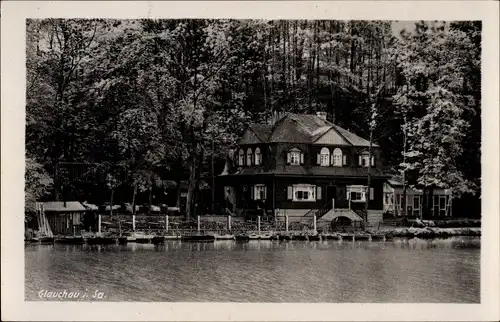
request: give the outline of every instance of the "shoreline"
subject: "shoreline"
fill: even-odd
[[[428,227],[422,228],[404,227],[387,230],[379,231],[376,233],[380,233],[395,237],[401,237],[412,238],[414,237],[424,239],[436,238],[459,237],[481,237],[481,227],[471,227],[449,228],[444,228]]]
[[[45,238],[25,240],[25,245],[30,244],[50,244],[57,243],[80,244],[125,244],[129,243],[162,244],[168,240],[179,240],[187,242],[197,242],[206,241],[211,242],[223,240],[248,241],[250,240],[309,241],[337,240],[376,241],[386,241],[394,238],[413,239],[411,238],[424,239],[444,239],[454,237],[481,237],[481,228],[474,227],[452,228],[419,228],[409,227],[407,228],[398,228],[376,231],[339,232],[331,233],[322,232],[318,234],[311,231],[266,232],[261,232],[261,234],[250,233],[228,234],[221,235],[213,232],[206,232],[202,234],[189,236],[173,235],[150,235],[140,240],[129,240],[125,237],[107,236],[98,237],[66,236],[67,237],[59,236],[51,238]],[[250,239],[248,236],[254,236]]]

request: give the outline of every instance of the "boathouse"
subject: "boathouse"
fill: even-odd
[[[86,209],[80,202],[74,201],[52,201],[43,203],[43,210],[52,231],[53,235],[72,235],[81,230],[81,225]]]
[[[228,159],[224,172],[218,178],[219,194],[224,194],[225,206],[228,212],[238,216],[248,216],[255,214],[270,218],[282,219],[286,216],[291,221],[302,221],[315,217],[319,220],[332,222],[341,216],[343,221],[360,222],[366,216],[369,223],[376,224],[382,220],[383,208],[384,182],[389,178],[383,174],[382,159],[379,146],[373,143],[369,154],[370,142],[326,119],[326,113],[319,112],[315,115],[307,114],[285,114],[278,117],[270,124],[253,124],[248,126],[243,135],[237,142],[239,146]],[[369,170],[371,175],[371,185],[367,187]],[[365,203],[368,199],[368,212],[365,214]]]
[[[452,216],[452,195],[451,190],[437,187],[430,189],[419,189],[411,187],[406,187],[406,201],[403,190],[404,188],[402,178],[392,177],[384,183],[384,201],[383,203],[384,213],[399,217],[403,215],[403,210],[406,206],[406,215],[411,218],[430,219],[444,219]]]

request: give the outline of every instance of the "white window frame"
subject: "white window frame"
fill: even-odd
[[[297,202],[315,202],[316,200],[316,187],[315,185],[303,184],[292,185],[292,201]],[[303,192],[307,192],[308,196],[307,200],[303,198]],[[299,196],[302,196],[302,197],[299,198]]]
[[[342,167],[343,163],[343,154],[341,149],[339,148],[335,148],[332,154],[333,156],[332,165],[338,167]]]
[[[238,165],[243,166],[245,163],[245,153],[243,149],[240,149],[238,155]]]
[[[444,211],[445,215],[444,215],[445,217],[448,216],[447,209],[447,203],[448,199],[446,194],[440,194],[438,199],[439,205],[439,214],[437,215],[441,216],[441,211]],[[441,200],[444,199],[444,207],[441,207]]]
[[[320,166],[329,166],[330,164],[330,152],[328,148],[324,147],[323,147],[320,152]]]
[[[371,157],[371,159],[368,152],[362,152],[359,156],[359,166],[364,167],[370,167],[368,166],[374,167],[375,165],[375,159],[373,154]]]
[[[259,147],[258,146],[255,150],[255,165],[260,165],[262,162],[262,156],[261,151]]]
[[[251,166],[252,164],[252,157],[253,159],[252,149],[250,148],[247,149],[246,158],[246,162],[247,166]]]
[[[301,163],[300,161],[301,157],[301,153],[300,151],[292,150],[290,152],[289,150],[290,158],[290,165],[300,165]]]
[[[365,186],[357,185],[353,185],[351,186],[347,186],[347,200],[351,200],[350,201],[355,203],[357,202],[361,203],[362,202],[366,202],[366,193],[367,187]],[[358,198],[354,199],[351,199],[351,193],[354,192],[356,193],[356,196],[359,196],[359,200]]]
[[[254,199],[255,200],[266,200],[267,191],[265,190],[267,189],[265,184],[256,184],[258,185],[254,185],[253,190],[254,188],[254,195],[253,193]]]

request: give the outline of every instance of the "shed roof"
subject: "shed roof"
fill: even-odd
[[[43,205],[45,211],[56,212],[82,212],[86,211],[86,209],[80,202],[76,201],[65,201],[67,202],[59,201],[50,201],[48,202],[44,202]]]

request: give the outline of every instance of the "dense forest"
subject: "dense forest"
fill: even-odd
[[[455,196],[480,196],[481,118],[481,22],[416,22],[411,31],[395,31],[389,21],[362,21],[300,20],[278,21],[250,20],[82,20],[48,19],[27,21],[26,68],[26,204],[29,208],[34,200],[70,198],[86,200],[97,203],[112,200],[115,189],[131,203],[139,202],[139,197],[151,200],[152,191],[168,180],[188,182],[187,215],[192,215],[201,179],[220,172],[227,154],[249,122],[268,122],[274,112],[314,113],[323,110],[339,125],[379,144],[382,148],[388,173],[402,174],[409,185],[451,187]]]

